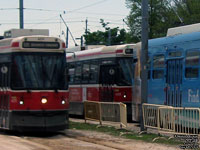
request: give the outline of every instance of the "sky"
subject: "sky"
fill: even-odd
[[[104,19],[105,22],[109,22],[109,27],[113,28],[114,27],[119,27],[120,29],[124,28],[127,29],[126,25],[123,21],[129,13],[129,9],[126,7],[125,0],[24,0],[24,28],[29,29],[49,29],[50,36],[60,37],[65,40],[66,27],[60,17],[61,14],[67,24],[74,38],[79,38],[83,35],[85,31],[86,25],[85,21],[88,20],[88,30],[91,32],[98,31],[96,30],[105,31],[104,30],[100,23],[100,19]],[[19,28],[19,0],[0,0],[1,3],[0,8],[0,35],[3,35],[4,31],[15,28]],[[71,37],[69,39],[69,46],[72,47],[75,45]],[[77,44],[80,44],[80,40],[76,40]]]

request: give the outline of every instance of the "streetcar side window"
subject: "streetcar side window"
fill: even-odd
[[[1,54],[0,59],[0,87],[9,87],[10,85],[10,76],[9,78],[10,74],[10,67],[11,59],[11,55]]]
[[[69,63],[68,66],[68,81],[71,85],[72,84],[74,83],[75,71],[75,64],[73,63]]]
[[[9,64],[0,64],[0,87],[9,87],[10,85],[10,80],[9,76],[10,72],[9,74],[10,70]]]
[[[199,58],[200,52],[195,50],[190,50],[192,51],[187,51],[186,53],[185,68],[185,77],[188,78],[198,78],[199,74]]]
[[[164,55],[162,54],[158,54],[160,55],[155,55],[153,58],[153,63],[152,78],[155,79],[160,79],[164,78],[164,72],[165,62]]]
[[[82,75],[83,79],[82,77],[82,83],[88,83],[90,79],[90,66],[89,62],[84,62],[82,66],[83,68],[83,77]]]
[[[90,68],[90,81],[88,82],[93,83],[98,83],[98,78],[99,66],[97,61],[91,61]]]
[[[75,81],[74,79],[75,83],[81,83],[82,77],[82,67],[81,63],[76,63],[75,70]]]

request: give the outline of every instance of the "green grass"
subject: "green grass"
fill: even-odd
[[[70,129],[85,130],[92,131],[101,132],[116,136],[121,136],[128,139],[140,140],[142,141],[154,143],[159,143],[171,145],[178,145],[183,144],[183,143],[174,139],[173,138],[168,140],[168,137],[161,136],[154,134],[142,134],[140,135],[136,133],[129,131],[128,131],[124,129],[116,129],[115,127],[109,126],[101,126],[93,124],[83,123],[74,122],[70,121]],[[153,141],[156,137],[157,139],[154,141]]]

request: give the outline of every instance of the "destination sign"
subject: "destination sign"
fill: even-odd
[[[59,49],[60,48],[60,44],[57,42],[39,42],[25,41],[22,46],[24,47],[22,48],[35,48],[50,49]]]

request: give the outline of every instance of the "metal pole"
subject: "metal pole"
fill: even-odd
[[[19,13],[20,25],[20,29],[23,29],[24,27],[24,20],[23,9],[24,11],[23,4],[23,0],[19,0]]]
[[[83,47],[83,36],[81,36],[81,47]]]
[[[85,22],[86,24],[85,34],[87,37],[88,27],[88,21],[87,18]]]
[[[68,48],[68,44],[69,34],[69,30],[67,26],[66,33],[66,48]]]
[[[148,79],[147,80],[148,74],[147,64],[148,52],[148,0],[142,0],[142,42],[141,59],[141,100],[142,100],[141,104],[145,103],[147,102],[148,88],[148,83],[147,85]],[[141,131],[143,131],[145,130],[144,125],[144,121],[142,116],[141,119]],[[142,104],[140,108],[141,112],[141,117],[142,115]]]
[[[87,42],[88,41],[86,41],[88,33],[88,19],[86,17],[85,26],[86,24],[85,35],[85,46]]]
[[[108,34],[108,46],[112,45],[111,44],[111,29],[109,27]]]

